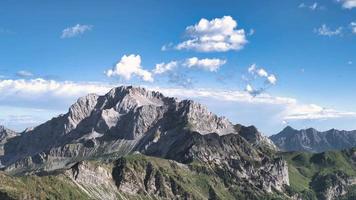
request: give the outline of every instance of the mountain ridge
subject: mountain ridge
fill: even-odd
[[[310,128],[298,130],[291,127],[287,126],[280,132],[275,135],[269,137],[274,143],[279,148],[283,151],[298,151],[321,152],[331,150],[339,150],[351,148],[356,146],[356,130],[350,131],[332,129],[325,131],[319,131],[313,128]]]

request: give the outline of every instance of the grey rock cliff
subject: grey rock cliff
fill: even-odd
[[[3,156],[4,154],[4,144],[10,139],[16,136],[18,136],[18,134],[16,132],[6,128],[5,127],[0,125],[0,156]],[[3,166],[1,162],[1,159],[0,161],[0,167],[4,167]]]

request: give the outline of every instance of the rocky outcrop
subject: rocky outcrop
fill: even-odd
[[[186,131],[174,136],[164,135],[160,141],[142,149],[137,149],[144,154],[153,156],[157,156],[187,164],[194,162],[202,162],[216,170],[216,173],[230,174],[230,178],[225,181],[230,184],[237,184],[241,180],[250,181],[251,185],[264,191],[272,192],[272,190],[282,191],[282,187],[289,184],[288,175],[288,168],[286,162],[279,158],[270,157],[270,156],[257,149],[238,134],[219,135],[214,133],[210,134],[202,135],[196,132],[190,132]],[[163,148],[168,144],[169,148]],[[170,143],[165,142],[172,141]],[[225,179],[227,177],[221,177]]]
[[[263,135],[258,131],[256,127],[252,126],[246,127],[242,125],[238,124],[235,125],[235,129],[239,134],[239,135],[246,139],[249,143],[253,144],[253,146],[258,148],[261,150],[268,150],[274,152],[278,151],[278,147],[267,137]]]
[[[356,131],[341,131],[334,129],[328,130],[330,131],[320,132],[312,128],[299,130],[294,129],[288,126],[283,130],[279,133],[270,137],[270,138],[278,148],[283,151],[298,151],[321,152],[331,150],[335,150],[348,149],[356,146]]]
[[[321,175],[315,177],[312,181],[311,185],[314,190],[317,194],[318,195],[318,199],[323,200],[332,200],[337,199],[344,195],[348,192],[348,187],[349,187],[356,184],[356,178],[354,178],[350,177],[340,170],[339,172],[331,174]]]
[[[4,154],[4,144],[10,139],[16,136],[18,136],[18,134],[16,132],[6,128],[5,127],[0,125],[0,156],[3,156]],[[0,161],[0,168],[3,167],[2,162],[1,164],[1,159]]]
[[[100,164],[93,162],[82,161],[84,162],[79,162],[73,165],[70,169],[65,172],[65,175],[71,179],[76,185],[92,199],[98,199],[115,200],[119,198],[120,196],[119,192],[112,177],[112,165]]]

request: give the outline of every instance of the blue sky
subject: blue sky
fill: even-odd
[[[228,116],[234,123],[253,124],[266,134],[276,133],[287,124],[300,128],[312,126],[324,130],[333,127],[343,129],[356,129],[356,107],[355,100],[356,78],[356,4],[355,0],[333,0],[313,1],[291,0],[287,1],[273,0],[262,3],[258,0],[243,1],[207,0],[203,1],[185,0],[174,1],[142,0],[120,1],[23,1],[0,1],[0,91],[3,95],[0,99],[0,122],[17,130],[40,123],[60,113],[66,112],[67,108],[78,97],[90,92],[104,93],[108,88],[124,84],[132,84],[160,90],[172,95],[197,100],[205,104],[213,111]],[[217,39],[220,45],[232,45],[228,47],[204,49]],[[179,48],[179,44],[195,39],[199,42]],[[155,74],[155,68],[159,63],[166,71]],[[238,40],[234,41],[228,39],[236,36]],[[140,63],[135,67],[135,63],[138,59]],[[272,75],[277,79],[271,82]],[[193,91],[206,91],[200,94]],[[127,55],[127,62],[122,58]]]

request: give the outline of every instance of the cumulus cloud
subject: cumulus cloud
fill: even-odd
[[[172,62],[164,63],[165,62],[157,64],[156,63],[155,69],[153,71],[154,74],[162,74],[166,72],[171,71],[178,66],[178,62],[176,61],[170,61]]]
[[[66,28],[62,31],[61,39],[76,37],[82,35],[86,32],[92,30],[93,26],[91,25],[84,25],[76,24],[75,26]]]
[[[18,76],[23,78],[28,77],[34,76],[33,75],[31,72],[23,70],[20,71],[19,71],[15,74]]]
[[[181,50],[193,50],[201,52],[225,52],[231,50],[238,50],[242,49],[247,42],[246,35],[244,29],[237,29],[237,22],[230,16],[225,16],[221,18],[215,18],[210,21],[204,18],[201,19],[197,24],[190,26],[186,27],[186,34],[189,39],[175,46],[176,49]],[[164,49],[167,49],[167,46],[164,46]]]
[[[333,36],[337,36],[342,34],[342,29],[344,28],[340,27],[339,27],[333,30],[325,24],[324,23],[321,27],[314,29],[314,32],[318,34],[318,35],[325,36],[329,36],[329,37]]]
[[[255,89],[252,85],[248,84],[247,83],[245,90],[247,93],[254,97],[255,97],[263,93],[264,92],[264,88]]]
[[[143,69],[141,65],[141,59],[140,55],[136,55],[132,54],[130,55],[124,55],[119,62],[115,65],[113,69],[109,69],[109,70],[105,72],[108,77],[112,77],[117,76],[122,77],[126,80],[130,80],[134,75],[140,78],[145,81],[149,82],[153,82],[153,80],[152,73],[148,71]]]
[[[267,80],[269,83],[274,85],[275,83],[276,85],[277,80],[276,76],[272,74],[271,74],[267,76]]]
[[[252,96],[255,97],[262,94],[264,92],[271,86],[276,84],[277,83],[277,79],[275,75],[273,74],[268,73],[264,68],[260,67],[259,68],[256,64],[252,64],[247,70],[250,75],[252,75],[252,79],[245,76],[243,76],[243,79],[248,82],[244,90]],[[262,84],[260,83],[262,80]]]
[[[349,9],[356,8],[356,0],[336,0],[341,3],[342,3],[343,8]]]
[[[252,64],[248,69],[248,72],[252,75],[257,76],[262,78],[266,78],[265,82],[266,81],[269,84],[276,84],[277,80],[276,76],[273,74],[269,74],[264,68],[260,67],[259,68],[256,64]]]
[[[212,72],[216,72],[220,67],[226,63],[226,60],[223,60],[215,58],[209,59],[211,58],[199,59],[197,57],[193,57],[191,58],[186,59],[183,65],[189,68],[198,68],[206,70]]]

